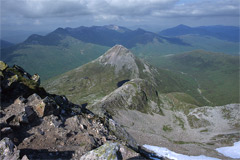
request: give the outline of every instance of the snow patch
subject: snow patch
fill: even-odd
[[[204,160],[202,159],[207,160],[219,160],[221,159],[209,157],[203,155],[197,156],[190,156],[177,153],[174,152],[169,150],[169,149],[162,147],[160,147],[148,145],[145,144],[145,145],[142,146],[145,147],[145,148],[154,152],[159,156],[162,157],[164,157],[175,160]]]
[[[233,146],[225,147],[217,148],[216,150],[220,153],[227,157],[234,158],[234,159],[236,158],[240,158],[240,140],[239,142],[235,142]]]

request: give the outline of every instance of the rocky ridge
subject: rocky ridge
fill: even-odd
[[[20,159],[24,160],[31,159],[56,159],[60,158],[67,159],[78,159],[87,152],[100,146],[103,146],[97,150],[99,151],[107,145],[109,149],[103,150],[105,154],[100,156],[105,159],[112,154],[117,155],[118,159],[127,159],[131,158],[140,159],[145,159],[142,156],[148,157],[150,152],[145,152],[138,146],[136,142],[118,123],[108,116],[101,118],[82,106],[71,103],[66,97],[47,93],[44,89],[40,87],[40,77],[37,75],[32,76],[18,66],[9,67],[4,62],[0,61],[1,79],[1,115],[0,119],[1,131],[1,140],[0,144],[1,156],[0,154],[1,159]],[[113,156],[109,159],[116,159],[116,156]],[[87,155],[94,153],[94,150]]]

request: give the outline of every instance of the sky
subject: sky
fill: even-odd
[[[239,25],[239,10],[240,0],[0,0],[1,4],[1,33],[6,32],[19,30],[23,31],[40,32],[49,32],[54,30],[59,27],[72,27],[113,24],[128,27],[131,29],[142,28],[148,30],[157,32],[165,28],[172,27],[181,24],[192,26],[215,25]]]

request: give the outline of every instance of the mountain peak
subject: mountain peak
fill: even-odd
[[[135,63],[136,57],[131,53],[132,52],[123,46],[121,45],[115,45],[115,46],[108,50],[105,54],[101,56],[97,59],[100,63],[105,65],[110,64],[111,66],[115,66],[115,71],[118,73],[123,67],[127,69],[134,70],[137,72],[138,72],[137,66],[136,61]]]
[[[115,46],[108,50],[103,56],[99,57],[100,60],[109,61],[110,59],[110,62],[111,60],[110,65],[112,61],[120,60],[119,59],[124,57],[135,58],[134,56],[128,49],[121,45],[115,45]]]
[[[181,25],[176,26],[176,28],[192,28],[188,26],[183,24],[179,24]]]

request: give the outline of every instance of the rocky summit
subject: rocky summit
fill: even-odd
[[[52,94],[47,93],[44,88],[40,87],[40,77],[37,75],[32,76],[19,66],[10,67],[0,60],[1,80],[1,110],[0,125],[1,129],[0,154],[0,159],[7,160],[23,159],[21,160],[42,159],[115,159],[145,159],[153,154],[139,147],[135,140],[113,119],[107,116],[103,118],[96,115],[81,105],[77,105],[69,101],[65,96]]]
[[[136,59],[134,55],[126,48],[121,45],[116,45],[105,53],[105,54],[101,56],[96,60],[105,65],[110,64],[110,65],[115,67],[115,70],[116,74],[124,68],[130,70],[136,76],[138,76],[139,72],[138,67],[136,63]]]

